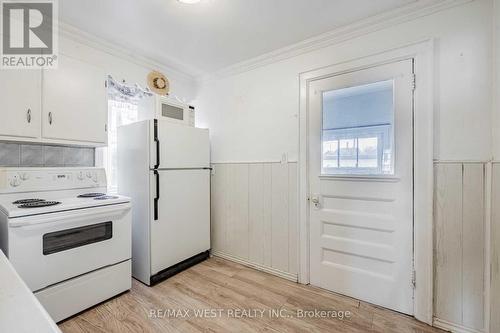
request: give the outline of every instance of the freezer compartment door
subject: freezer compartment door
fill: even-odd
[[[151,243],[151,276],[167,268],[206,250],[210,249],[210,170],[159,170],[151,173],[152,184],[158,183],[159,191],[153,185],[152,196],[158,200],[152,200]]]
[[[151,122],[153,138],[151,141],[151,169],[158,169],[187,168],[198,168],[209,167],[210,163],[210,149],[208,129],[202,129],[171,123],[163,120],[156,120]]]

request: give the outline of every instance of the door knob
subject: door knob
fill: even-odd
[[[314,195],[310,197],[312,198],[310,199],[313,204],[314,204],[315,208],[320,208],[320,196],[318,195]]]

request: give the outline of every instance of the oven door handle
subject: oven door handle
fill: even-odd
[[[159,172],[156,170],[154,170],[154,174],[156,183],[156,195],[154,199],[154,220],[156,221],[158,220],[159,210],[158,203],[160,196],[160,179]]]

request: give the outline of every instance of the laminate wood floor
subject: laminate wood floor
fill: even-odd
[[[318,288],[298,284],[218,258],[212,258],[191,268],[153,287],[148,287],[133,279],[132,290],[60,323],[59,327],[65,333],[94,332],[115,332],[119,333],[134,332],[343,332],[347,333],[384,332],[404,333],[409,332],[429,333],[442,331],[418,322],[414,318],[368,304],[351,298],[328,292]],[[314,313],[315,309],[331,312]],[[344,313],[344,319],[337,318]],[[351,316],[346,318],[349,312]]]

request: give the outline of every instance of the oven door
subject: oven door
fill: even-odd
[[[131,258],[131,213],[130,204],[123,204],[97,207],[11,219],[9,223],[9,248],[8,253],[9,259],[20,275],[33,292],[54,284],[100,268],[118,263]]]

